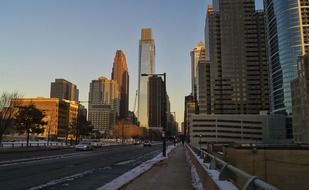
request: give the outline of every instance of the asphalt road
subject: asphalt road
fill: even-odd
[[[0,154],[0,190],[39,189],[72,189],[76,190],[95,189],[109,182],[115,178],[135,167],[143,162],[152,158],[161,152],[162,145],[154,145],[151,147],[144,147],[141,145],[125,145],[121,146],[111,146],[84,152],[76,152],[71,149],[46,151],[29,153],[7,154]]]

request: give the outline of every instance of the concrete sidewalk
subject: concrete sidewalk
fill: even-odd
[[[193,190],[191,176],[191,169],[188,164],[186,160],[185,153],[185,149],[183,145],[179,144],[176,148],[169,153],[168,158],[158,163],[151,169],[120,189],[123,190],[159,190],[157,189],[164,190],[175,190],[173,189],[182,190]]]

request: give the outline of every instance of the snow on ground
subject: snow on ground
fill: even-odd
[[[205,163],[204,164],[203,159],[199,158],[191,149],[192,148],[188,147],[190,152],[191,151],[198,161],[200,165],[202,165],[204,169],[216,184],[220,190],[238,190],[238,189],[235,185],[230,182],[226,180],[219,180],[219,174],[220,172],[216,170],[213,170],[209,169],[210,164],[209,163]]]
[[[161,153],[155,157],[154,158],[147,161],[129,171],[118,177],[112,181],[108,183],[103,186],[100,187],[96,190],[116,190],[128,183],[137,177],[144,173],[150,169],[157,163],[162,160],[166,159],[168,157],[163,157],[162,153]],[[166,151],[167,155],[171,150],[175,148],[175,146],[171,145],[169,146],[168,146]]]
[[[195,190],[204,190],[203,186],[201,182],[195,167],[192,163],[192,162],[189,155],[188,151],[186,149],[185,153],[187,162],[188,162],[191,168],[191,173],[192,185]]]

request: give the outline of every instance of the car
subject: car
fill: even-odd
[[[89,141],[94,148],[98,148],[102,147],[102,145],[100,141],[98,140],[93,140]]]
[[[144,148],[146,146],[152,146],[151,142],[149,140],[145,140],[143,143]]]
[[[81,142],[75,146],[75,150],[77,151],[82,150],[82,151],[93,150],[93,146],[92,146],[91,142]]]
[[[142,144],[141,143],[141,141],[139,140],[135,140],[133,144],[136,145]]]

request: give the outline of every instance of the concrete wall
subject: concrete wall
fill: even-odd
[[[188,152],[193,165],[195,166],[196,170],[205,190],[219,190],[218,186],[215,183],[205,170],[200,164],[196,158],[189,149],[187,146],[186,148]]]
[[[226,147],[224,150],[224,159],[231,164],[251,174],[256,176],[277,187],[282,190],[309,189],[309,182],[308,178],[309,174],[309,148],[281,148],[272,149],[268,148],[241,148]],[[245,182],[238,177],[235,177],[235,181],[238,187],[242,187]]]

